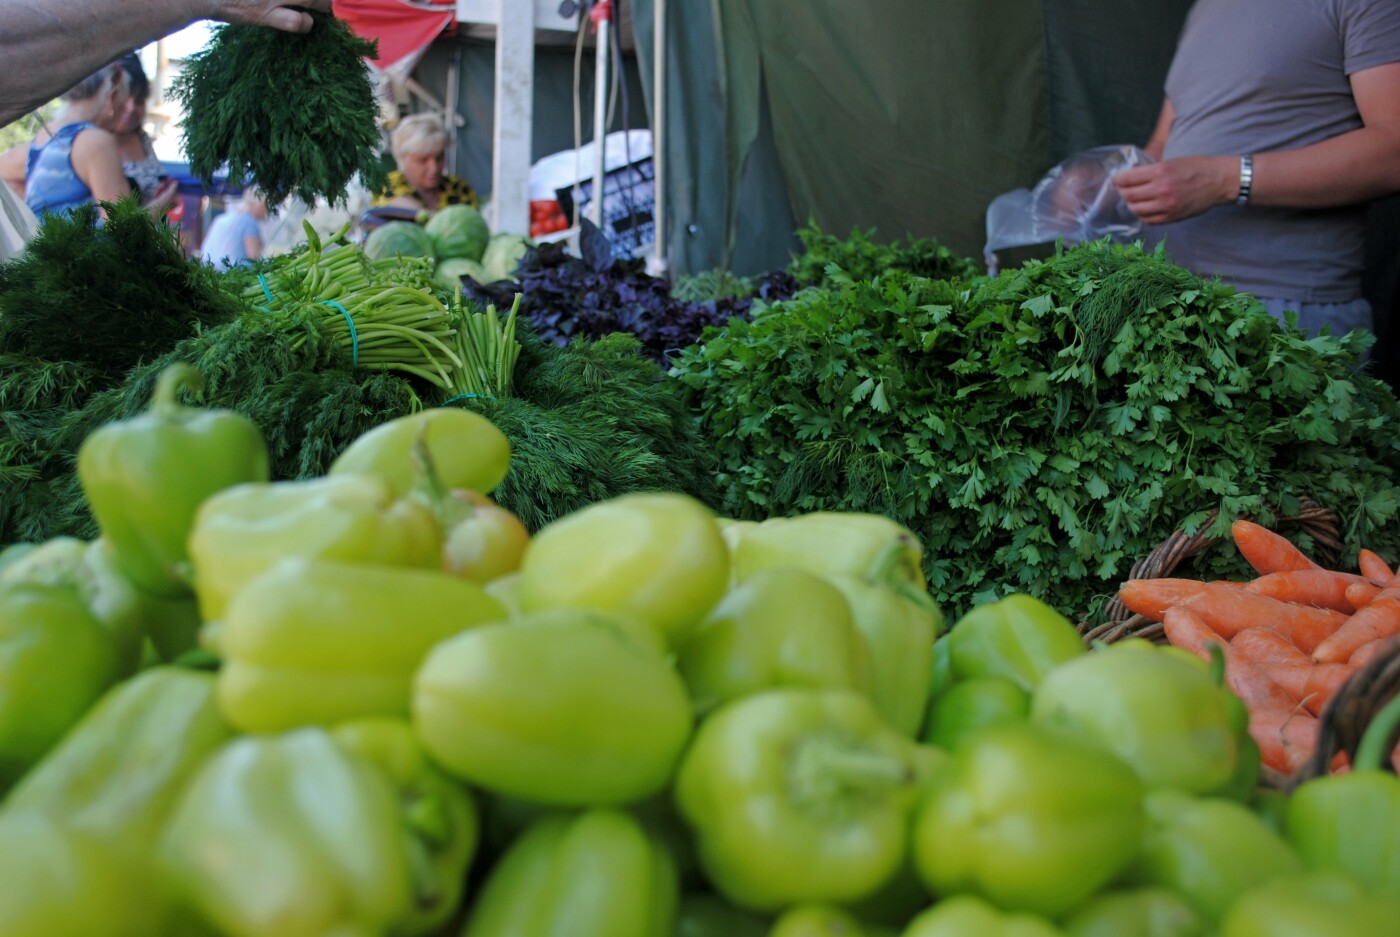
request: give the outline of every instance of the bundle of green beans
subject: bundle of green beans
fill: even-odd
[[[465,366],[456,349],[457,319],[429,289],[415,284],[428,279],[419,268],[424,265],[420,258],[399,258],[389,261],[369,262],[359,248],[346,240],[348,225],[324,242],[309,225],[305,225],[308,249],[264,268],[241,293],[249,302],[271,314],[293,312],[312,315],[318,330],[349,352],[353,366],[379,370],[397,370],[419,376],[448,393],[459,393],[456,377]],[[307,340],[303,335],[295,340],[297,348]]]
[[[488,305],[485,312],[469,312],[459,297],[452,302],[452,310],[457,321],[456,350],[463,363],[457,374],[456,389],[459,394],[476,397],[499,398],[510,397],[514,370],[521,348],[514,335],[521,295],[517,293],[504,324],[494,305]]]

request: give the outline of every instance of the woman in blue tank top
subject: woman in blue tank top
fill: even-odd
[[[98,71],[63,96],[64,106],[53,123],[57,128],[48,140],[33,145],[29,151],[25,182],[25,200],[36,215],[65,214],[84,204],[117,200],[129,194],[131,189],[124,172],[117,141],[112,131],[116,129],[129,93],[125,74],[119,64],[114,63]],[[175,194],[172,180],[148,202],[148,208],[159,214]]]

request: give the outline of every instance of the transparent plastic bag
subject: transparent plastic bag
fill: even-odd
[[[1069,244],[1106,238],[1116,241],[1130,241],[1141,233],[1143,223],[1128,209],[1110,180],[1120,170],[1153,162],[1150,156],[1136,146],[1127,144],[1099,147],[1076,154],[1051,169],[1032,189],[1017,189],[997,197],[989,205],[986,218],[987,242],[983,252],[990,274],[997,274],[997,250],[1049,243],[1062,239]]]

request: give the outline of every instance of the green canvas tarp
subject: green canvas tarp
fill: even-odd
[[[772,203],[751,198],[754,174],[786,199],[786,215],[800,224],[810,218],[828,232],[873,227],[881,237],[932,236],[955,250],[978,257],[985,237],[985,207],[997,194],[1032,183],[1059,159],[1092,145],[1144,142],[1161,106],[1163,79],[1190,0],[1162,0],[1151,5],[1094,0],[886,0],[876,2],[732,0],[682,4],[671,1],[667,122],[674,263],[689,272],[729,261],[738,273],[769,269],[791,239],[746,237]],[[636,26],[644,83],[649,76],[654,0],[636,0]],[[704,237],[680,235],[697,221]],[[693,152],[696,139],[707,143],[708,153]]]

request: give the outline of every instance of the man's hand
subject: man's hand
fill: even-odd
[[[1130,209],[1143,221],[1149,224],[1165,224],[1192,217],[1218,205],[1231,203],[1237,198],[1239,183],[1239,157],[1181,157],[1119,171],[1113,178],[1116,188]]]
[[[302,11],[331,12],[332,0],[209,0],[212,9],[207,18],[233,23],[267,26],[291,32],[306,32],[310,30],[313,22],[309,13]]]

